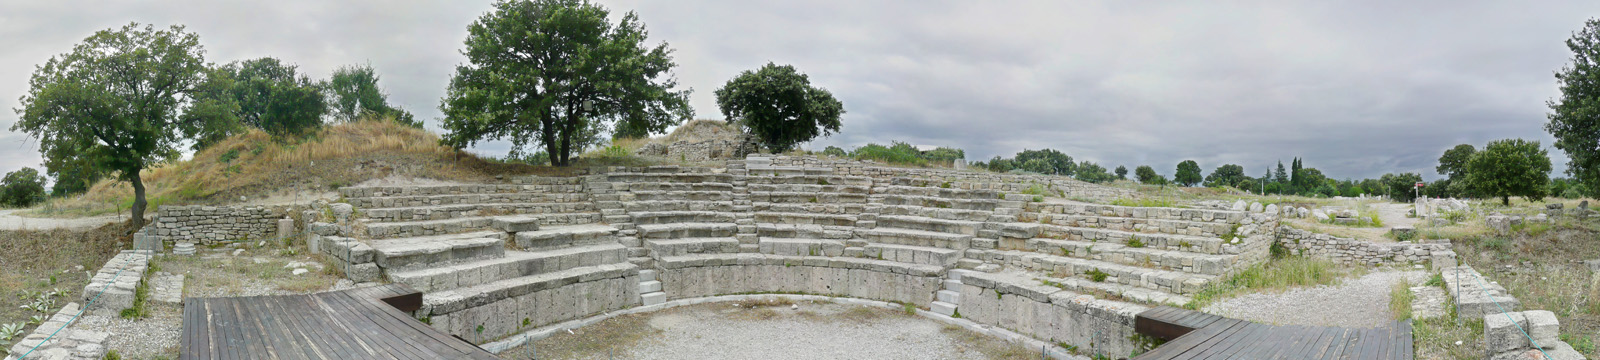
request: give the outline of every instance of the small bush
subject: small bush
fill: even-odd
[[[1140,239],[1134,238],[1136,239],[1131,239],[1125,244],[1129,247],[1136,248],[1141,248],[1145,247],[1145,243],[1143,243]]]
[[[1109,276],[1109,274],[1099,270],[1100,269],[1092,269],[1085,272],[1085,275],[1089,276],[1093,282],[1104,282]]]

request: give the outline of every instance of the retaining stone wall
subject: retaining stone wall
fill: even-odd
[[[970,273],[961,277],[962,284],[960,315],[975,322],[997,326],[1052,343],[1076,344],[1082,354],[1099,354],[1118,358],[1130,354],[1140,346],[1134,339],[1135,316],[1149,308],[1140,305],[1100,299],[1042,284],[1034,280],[1004,274]]]
[[[669,144],[650,143],[637,150],[636,154],[688,161],[704,161],[742,158],[745,154],[741,153],[739,141],[720,139],[692,143],[684,141],[680,141]]]
[[[179,242],[190,241],[208,245],[224,242],[265,239],[276,234],[279,219],[283,219],[283,212],[259,206],[160,206],[155,221],[154,236],[165,242]]]
[[[591,273],[577,278],[533,278],[522,285],[502,292],[473,294],[435,293],[419,312],[427,315],[428,322],[435,328],[451,334],[458,334],[475,343],[483,343],[546,325],[636,306],[640,299],[638,269],[630,265]]]
[[[942,288],[942,269],[937,267],[898,264],[854,258],[824,257],[795,257],[754,254],[740,254],[733,256],[708,256],[698,261],[660,263],[664,271],[658,276],[670,299],[691,298],[730,294],[775,292],[831,295],[914,304],[920,307],[928,307],[933,300],[933,293]]]
[[[1278,227],[1278,241],[1293,254],[1305,255],[1327,259],[1341,264],[1398,265],[1432,263],[1435,268],[1453,267],[1456,263],[1456,255],[1448,241],[1439,241],[1387,243],[1376,243],[1347,238],[1341,238],[1294,228],[1285,225]]]
[[[113,316],[122,310],[133,307],[135,299],[135,289],[145,273],[150,259],[154,255],[154,251],[124,250],[106,262],[83,289],[80,300],[89,305],[88,310],[97,314]],[[98,300],[94,300],[98,294]]]

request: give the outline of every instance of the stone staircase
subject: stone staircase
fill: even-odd
[[[598,222],[603,218],[591,199],[585,178],[512,178],[513,184],[440,185],[356,187],[341,189],[344,201],[354,206],[357,219],[352,231],[370,247],[383,278],[424,292],[424,306],[416,315],[447,332],[479,343],[539,326],[593,313],[631,307],[639,303],[639,267],[628,262],[629,248],[618,241],[619,229]]]
[[[667,300],[661,284],[656,278],[655,262],[665,257],[699,254],[740,253],[741,241],[738,236],[744,232],[740,224],[739,211],[742,194],[734,176],[718,169],[702,168],[682,168],[675,166],[655,166],[611,172],[595,178],[597,187],[610,189],[604,194],[596,194],[597,205],[605,215],[605,220],[622,229],[622,244],[628,246],[629,262],[645,268],[638,285],[643,305],[655,305]]]
[[[1253,220],[1248,213],[1239,211],[1169,208],[1146,208],[1080,203],[1053,200],[1049,203],[1026,201],[1022,210],[1009,222],[990,222],[992,228],[980,233],[999,237],[995,247],[974,251],[970,254],[986,261],[1026,272],[1034,278],[1063,289],[1148,303],[1179,305],[1189,302],[1192,295],[1255,257],[1245,255],[1248,250],[1260,250],[1246,244],[1247,233],[1241,233],[1241,227],[1249,226],[1245,232],[1254,232]],[[1032,196],[1009,194],[1009,198],[1022,200]]]

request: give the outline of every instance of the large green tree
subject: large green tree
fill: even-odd
[[[72,51],[53,57],[35,70],[30,80],[30,91],[20,99],[19,118],[11,130],[25,132],[39,140],[46,166],[79,163],[116,173],[119,178],[130,182],[135,194],[131,210],[133,225],[141,226],[147,205],[146,192],[140,173],[154,163],[177,157],[178,144],[194,134],[200,125],[178,116],[189,102],[189,93],[204,77],[205,64],[198,36],[177,25],[160,31],[150,26],[130,24],[119,29],[99,31],[74,47]]]
[[[678,85],[669,72],[675,66],[666,43],[651,47],[645,44],[647,32],[634,13],[625,13],[615,25],[608,20],[609,10],[584,0],[504,0],[494,3],[494,9],[469,26],[464,53],[469,63],[458,66],[440,106],[444,114],[442,143],[460,148],[491,139],[507,139],[513,144],[513,156],[528,151],[530,146],[542,145],[555,166],[571,165],[571,154],[601,140],[600,135],[608,130],[615,136],[645,136],[692,117],[687,90],[673,90]]]
[[[776,65],[770,62],[755,71],[744,71],[715,91],[716,101],[728,122],[743,124],[760,143],[774,154],[790,150],[797,144],[838,132],[841,125],[840,118],[845,112],[841,103],[826,89],[812,86],[808,76],[799,72],[791,65]]]
[[[1509,196],[1521,196],[1534,201],[1541,200],[1546,194],[1551,164],[1546,150],[1542,149],[1539,142],[1520,139],[1507,139],[1490,142],[1483,150],[1473,155],[1467,162],[1465,182],[1475,193],[1487,196],[1501,197],[1504,205],[1509,205]]]
[[[343,66],[337,68],[323,86],[333,115],[339,121],[352,122],[366,117],[387,118],[402,124],[420,128],[422,125],[420,121],[416,121],[410,112],[389,104],[387,94],[383,93],[378,84],[380,77],[369,64]]]
[[[1107,172],[1105,168],[1093,162],[1085,160],[1078,164],[1076,168],[1075,178],[1081,181],[1093,183],[1101,183],[1110,181],[1114,179],[1113,175]]]
[[[297,70],[297,66],[287,64],[276,58],[265,57],[235,62],[208,69],[204,81],[194,87],[189,93],[194,102],[181,118],[202,124],[194,144],[196,150],[207,147],[247,128],[258,128],[280,139],[306,134],[322,124],[322,116],[328,112],[327,100],[322,96],[321,86]]]
[[[1441,175],[1445,175],[1453,179],[1461,179],[1465,173],[1467,160],[1477,151],[1471,144],[1460,144],[1450,149],[1445,151],[1439,159],[1439,164],[1435,170]]]
[[[13,207],[26,207],[31,206],[44,200],[45,194],[44,186],[46,178],[40,175],[38,171],[32,168],[26,167],[6,174],[0,181],[0,206]]]
[[[1144,184],[1155,184],[1155,181],[1160,177],[1153,168],[1147,165],[1140,165],[1135,170],[1135,174],[1138,181]]]
[[[1126,175],[1129,173],[1126,167],[1120,164],[1115,170],[1116,177],[1120,180],[1122,179],[1126,179]]]
[[[1191,160],[1186,160],[1178,163],[1173,180],[1176,183],[1185,186],[1192,186],[1202,181],[1201,169],[1195,161]]]
[[[1566,152],[1569,158],[1567,173],[1571,175],[1580,183],[1600,184],[1600,20],[1588,19],[1581,30],[1575,33],[1566,41],[1566,45],[1573,54],[1571,62],[1555,74],[1560,84],[1561,98],[1546,102],[1552,111],[1548,116],[1549,121],[1545,127],[1557,140],[1553,146]],[[1589,196],[1600,197],[1600,186],[1591,186],[1586,189]]]
[[[1245,175],[1243,166],[1235,164],[1225,164],[1217,168],[1204,178],[1204,185],[1208,187],[1236,186],[1249,177]]]
[[[1040,167],[1038,172],[1045,174],[1068,176],[1074,175],[1077,166],[1072,157],[1057,150],[1047,148],[1039,150],[1023,150],[1015,155],[1014,161],[1019,164],[1023,164],[1032,160],[1040,160],[1046,164],[1046,166]]]

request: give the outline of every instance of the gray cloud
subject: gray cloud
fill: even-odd
[[[1372,177],[1387,172],[1419,172],[1431,179],[1438,154],[1452,145],[1518,137],[1552,143],[1543,129],[1546,100],[1559,94],[1552,75],[1570,56],[1562,42],[1600,7],[1592,2],[1270,2],[1258,4],[1010,1],[762,2],[711,0],[703,1],[602,1],[618,13],[635,10],[651,31],[651,42],[666,41],[675,51],[679,82],[695,90],[692,102],[700,118],[721,118],[712,92],[737,73],[771,62],[795,65],[846,104],[843,132],[811,143],[814,148],[896,140],[966,148],[970,159],[980,160],[1029,148],[1052,148],[1111,167],[1149,164],[1166,174],[1182,159],[1195,159],[1207,170],[1228,162],[1244,165],[1251,176],[1294,156],[1338,179]],[[213,63],[275,55],[318,77],[343,64],[369,62],[379,71],[391,99],[436,125],[437,103],[457,63],[466,25],[490,8],[486,2],[326,2],[297,0],[250,3],[193,1],[88,3],[0,1],[0,35],[9,45],[0,63],[0,105],[13,109],[34,66],[63,51],[94,31],[136,21],[161,25],[180,23],[199,33]],[[8,132],[0,140],[0,172],[39,164],[36,145]],[[504,153],[505,142],[480,144],[478,152]],[[16,114],[0,110],[0,125],[9,127]],[[1565,156],[1552,147],[1558,172]]]

